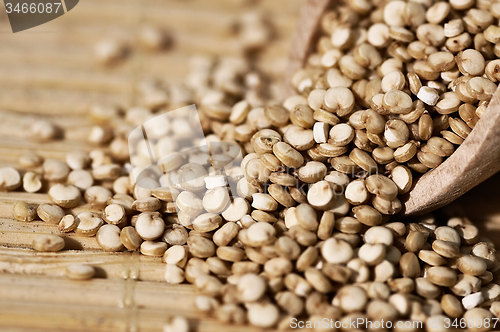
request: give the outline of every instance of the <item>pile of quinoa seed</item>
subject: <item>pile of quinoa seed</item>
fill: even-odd
[[[498,55],[500,3],[484,0],[421,1],[378,1],[356,0],[336,3],[336,9],[325,13],[321,21],[321,36],[305,67],[294,74],[291,82],[297,93],[281,103],[273,102],[265,92],[273,87],[248,59],[195,57],[185,84],[176,86],[148,79],[139,85],[140,103],[126,110],[112,105],[95,105],[89,110],[96,125],[90,132],[89,141],[99,147],[89,153],[69,152],[64,162],[28,154],[20,159],[21,172],[13,168],[0,168],[0,187],[4,190],[47,191],[53,204],[32,205],[21,201],[14,206],[13,217],[25,223],[38,219],[58,226],[59,232],[95,236],[103,251],[139,251],[145,255],[161,257],[165,263],[165,281],[170,284],[191,283],[197,288],[196,307],[224,322],[290,330],[293,321],[314,322],[328,318],[340,325],[316,326],[315,330],[334,331],[353,320],[390,323],[393,331],[448,331],[454,321],[466,331],[494,331],[495,318],[500,317],[500,286],[497,282],[500,269],[492,242],[484,238],[468,219],[455,217],[444,220],[428,216],[403,222],[390,219],[402,209],[399,196],[409,191],[415,177],[440,165],[465,140],[485,110],[500,80]],[[139,153],[130,164],[127,136],[132,130],[166,110],[197,104],[206,144],[223,141],[235,144],[241,150],[241,159],[223,147],[211,152],[201,147],[180,159],[186,164],[169,162],[169,170],[159,176],[165,180],[148,179],[155,186],[138,186],[136,176],[148,166]],[[253,16],[242,21],[252,49],[263,47],[268,42],[265,23]],[[175,140],[158,137],[151,148],[167,154],[190,132],[181,119],[172,129]],[[64,249],[64,241],[57,235],[40,235],[32,244],[37,251],[58,251]],[[89,266],[69,266],[68,277],[87,280],[94,274]],[[73,215],[67,212],[85,201],[94,210]],[[37,126],[39,132],[49,135],[56,130],[47,122]],[[391,330],[374,324],[358,326],[358,330]],[[229,160],[220,174],[213,160]],[[228,181],[236,183],[230,197],[226,190]]]

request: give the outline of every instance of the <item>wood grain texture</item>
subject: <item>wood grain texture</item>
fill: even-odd
[[[413,188],[403,200],[405,209],[401,212],[405,216],[424,213],[434,210],[451,202],[490,177],[500,170],[500,89],[497,89],[488,107],[475,127],[465,140],[451,156],[435,169],[423,175],[415,184]]]
[[[301,10],[301,12],[292,41],[292,45],[290,50],[288,63],[285,74],[283,86],[283,99],[294,94],[294,90],[290,83],[292,77],[295,71],[303,66],[311,50],[312,44],[315,39],[320,19],[326,8],[327,8],[331,0],[306,0]]]

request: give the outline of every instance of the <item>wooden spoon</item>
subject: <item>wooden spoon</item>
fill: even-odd
[[[449,203],[487,179],[500,170],[500,89],[497,89],[487,109],[467,138],[451,156],[438,167],[426,173],[414,182],[412,190],[402,198],[403,208],[399,216],[407,216],[429,212]],[[285,77],[286,81],[284,92],[285,97],[292,95],[294,91],[290,84],[291,77],[295,71],[303,66],[314,42],[320,19],[330,2],[329,0],[306,0],[301,12],[297,29],[293,39],[289,64]]]

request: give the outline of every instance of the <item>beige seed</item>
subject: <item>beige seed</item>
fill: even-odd
[[[290,189],[288,189],[277,184],[273,184],[268,187],[268,191],[269,193],[277,202],[285,207],[291,207],[295,206],[297,202],[294,198],[294,193],[297,193],[296,192]],[[253,213],[256,211],[252,212]]]
[[[390,200],[395,199],[398,193],[398,189],[395,183],[390,179],[381,175],[376,174],[369,176],[366,180],[366,187],[369,192],[383,199]]]
[[[350,204],[355,205],[359,205],[364,203],[368,198],[369,193],[365,185],[365,181],[361,180],[357,180],[350,182],[347,186],[345,190],[345,197]]]
[[[107,223],[115,225],[121,224],[122,222],[126,220],[126,216],[124,207],[118,204],[110,204],[105,208],[104,213],[104,219]]]
[[[453,243],[454,243],[459,246],[460,246],[461,242],[460,236],[456,230],[450,227],[446,226],[437,227],[434,233],[437,240],[447,241]]]
[[[386,253],[386,247],[382,244],[365,244],[360,247],[358,254],[359,258],[366,262],[370,266],[374,266],[380,263],[384,260]]]
[[[337,146],[345,146],[351,142],[354,137],[354,131],[353,129],[350,125],[346,124],[338,124],[334,126],[333,126],[330,131],[330,138],[329,143],[334,145]]]
[[[483,55],[479,52],[473,49],[467,49],[457,54],[456,58],[456,62],[459,69],[462,74],[465,75],[478,76],[484,74],[485,65],[485,61]]]
[[[170,245],[182,245],[186,244],[188,236],[188,233],[185,226],[176,224],[172,224],[167,226],[165,231],[162,237],[163,241]],[[192,225],[187,225],[190,226]]]
[[[415,278],[415,289],[417,293],[417,294],[427,299],[432,299],[436,298],[441,294],[442,290],[441,288],[437,286],[432,283],[426,278],[419,277],[421,278]]]
[[[50,181],[59,181],[63,180],[67,177],[69,173],[69,169],[67,165],[63,162],[56,159],[49,158],[44,161],[43,166],[44,178]]]
[[[308,183],[315,183],[322,180],[325,176],[327,172],[327,167],[321,162],[314,161],[310,161],[298,170],[297,175],[299,179],[303,182]]]
[[[370,244],[383,244],[387,246],[391,246],[393,242],[393,234],[388,228],[381,226],[370,227],[365,233],[364,238],[365,243]]]
[[[408,252],[404,254],[403,254],[400,261],[400,271],[403,277],[412,278],[417,278],[420,274],[420,265],[417,257],[414,253]]]
[[[444,139],[445,139],[453,144],[455,144],[459,145],[463,143],[464,139],[454,133],[450,131],[442,131],[440,132]]]
[[[407,143],[409,136],[409,131],[407,125],[403,121],[396,119],[392,119],[387,121],[384,133],[384,136],[387,142],[387,145],[392,148],[396,148],[403,145]]]
[[[169,284],[178,284],[182,283],[185,279],[185,275],[183,270],[181,268],[174,264],[166,264],[164,277],[165,281]]]
[[[244,122],[248,114],[251,109],[251,105],[246,100],[242,100],[234,105],[231,110],[231,114],[229,117],[229,121],[234,124],[240,124]]]
[[[283,136],[283,140],[294,148],[299,151],[303,151],[313,147],[314,143],[315,143],[314,138],[313,131],[309,129],[305,129],[301,127],[295,126],[289,126]],[[256,150],[256,152],[260,153],[264,153],[263,152]],[[271,152],[270,150],[265,152]]]
[[[289,111],[282,106],[278,105],[273,105],[264,108],[264,114],[267,119],[273,126],[277,127],[281,127],[287,124],[287,123],[289,119]]]
[[[76,220],[74,216],[68,214],[63,217],[60,221],[58,227],[59,232],[64,233],[70,232],[76,229],[77,225],[77,224]]]
[[[302,156],[298,151],[293,148],[288,144],[283,142],[279,142],[273,145],[273,152],[280,161],[287,166],[293,168],[298,168],[303,164],[304,160]]]
[[[453,318],[457,318],[462,316],[464,310],[460,301],[454,296],[450,294],[444,294],[441,300],[441,306],[444,312],[444,313]]]
[[[452,258],[459,257],[460,255],[459,247],[457,244],[450,242],[439,240],[435,240],[432,244],[432,249],[438,254],[444,257],[448,258]]]
[[[68,176],[67,183],[76,187],[81,190],[85,190],[89,188],[93,185],[94,181],[92,175],[89,171],[83,170],[74,170],[70,172]]]
[[[127,226],[122,229],[120,233],[120,239],[123,245],[129,250],[134,251],[138,249],[143,241],[133,226]]]
[[[41,252],[55,252],[59,251],[63,249],[65,245],[64,239],[58,236],[54,235],[37,235],[32,242],[32,246],[34,250]]]
[[[248,214],[248,213],[250,209],[249,203],[244,199],[239,197],[236,197],[230,204],[224,212],[222,212],[222,217],[226,220],[235,222],[240,220],[244,215]]]
[[[103,224],[103,220],[95,213],[89,212],[83,212],[74,217],[77,221],[78,226],[75,230],[75,232],[80,234],[84,236],[94,236]]]
[[[224,261],[234,262],[238,262],[243,260],[245,258],[245,254],[243,250],[239,248],[226,246],[227,247],[218,247],[216,251],[216,253],[217,257]]]
[[[358,221],[358,220],[354,218],[349,216],[345,216],[340,218],[336,220],[335,227],[338,230],[343,233],[348,234],[356,234],[361,232],[363,228],[363,224]]]
[[[434,130],[434,122],[432,118],[427,111],[424,111],[424,112],[418,121],[418,137],[422,140],[429,140],[431,137]],[[415,146],[413,150],[411,152],[415,151],[412,156],[413,157],[417,151],[417,148],[415,144],[412,144]]]
[[[453,293],[459,296],[466,296],[472,293],[477,292],[480,290],[481,286],[481,281],[477,278],[473,276],[469,275],[465,275],[463,274],[458,276],[457,283],[452,287],[450,289]]]
[[[271,259],[264,264],[264,270],[265,272],[273,277],[280,277],[289,273],[290,273],[293,267],[291,263],[288,259],[281,257],[277,257]]]
[[[257,193],[252,195],[252,207],[264,211],[273,211],[277,209],[278,208],[278,204],[270,195],[259,193]]]
[[[204,209],[210,213],[219,213],[226,209],[230,202],[229,194],[226,187],[218,187],[213,189],[208,190],[205,194],[202,201]]]
[[[354,217],[362,223],[368,226],[376,226],[381,224],[382,222],[382,216],[377,210],[372,207],[368,205],[360,205],[352,208],[353,214],[354,212]]]
[[[457,259],[456,263],[459,270],[464,274],[476,276],[484,274],[487,268],[486,262],[481,258],[470,255],[465,255]]]
[[[259,276],[251,274],[245,274],[239,278],[237,286],[238,297],[241,301],[246,302],[253,302],[257,301],[261,299],[265,293],[266,289],[266,284],[263,278]]]
[[[43,162],[43,158],[40,156],[35,152],[28,152],[24,154],[19,158],[19,164],[22,168],[31,169],[39,167]]]
[[[13,215],[16,220],[21,221],[29,222],[34,220],[37,214],[35,208],[31,205],[26,202],[22,201],[19,201],[14,205],[13,210]]]
[[[357,165],[364,170],[371,174],[377,172],[378,168],[378,167],[377,163],[373,160],[369,153],[357,148],[354,148],[349,155],[349,158]]]
[[[477,227],[473,225],[466,224],[464,225],[459,225],[455,227],[455,229],[459,234],[462,240],[462,243],[470,245],[477,243],[477,242],[479,238],[479,231]]]
[[[135,200],[131,205],[131,209],[141,212],[152,212],[157,210],[161,208],[161,203],[158,199],[151,197],[146,197],[144,198]]]
[[[176,189],[171,187],[167,188],[163,187],[159,187],[157,188],[156,188],[151,191],[151,195],[157,198],[162,201],[167,202],[172,202],[176,199],[180,192]]]
[[[108,251],[119,251],[124,248],[120,238],[120,234],[121,230],[118,226],[110,224],[100,227],[96,235],[97,242],[103,250]]]
[[[307,204],[299,204],[295,209],[295,215],[300,226],[306,230],[315,231],[318,229],[318,225],[317,216],[316,212],[311,205]]]
[[[401,211],[402,207],[401,201],[397,198],[394,199],[390,201],[382,198],[378,196],[374,196],[372,200],[372,204],[375,209],[381,213],[384,214],[390,215],[399,213]]]
[[[454,148],[453,145],[444,139],[439,137],[433,137],[428,140],[426,147],[427,146],[428,151],[430,152],[441,157],[449,156],[454,152]]]
[[[339,302],[339,306],[343,311],[348,312],[361,312],[365,307],[368,301],[366,292],[362,288],[355,286],[343,286],[338,292],[336,296]]]
[[[429,168],[435,168],[439,166],[442,162],[443,161],[442,157],[441,157],[430,152],[419,151],[417,154],[418,161],[423,165]]]
[[[317,234],[319,239],[324,240],[328,239],[331,235],[335,226],[335,216],[333,212],[329,211],[325,211],[321,217],[320,220]]]
[[[15,169],[11,167],[2,167],[4,168],[0,168],[0,190],[5,191],[9,191],[17,189],[21,184],[21,177],[18,171]]]
[[[375,161],[380,164],[387,164],[393,161],[394,159],[394,150],[388,147],[376,147],[372,152],[372,156]]]
[[[486,263],[488,268],[490,268],[495,264],[496,260],[496,252],[495,248],[491,245],[485,242],[479,242],[472,247],[471,253],[473,256],[482,258]]]
[[[323,258],[328,262],[337,264],[340,263],[345,263],[350,260],[353,255],[353,250],[351,246],[345,241],[333,238],[330,238],[324,242],[321,251]]]
[[[271,225],[267,223],[263,222],[258,222],[251,225],[248,229],[248,234],[247,232],[248,240],[252,242],[252,246],[261,246],[266,245],[271,243],[275,240],[276,232],[275,228]]]
[[[328,110],[335,113],[339,116],[344,116],[350,113],[354,105],[354,96],[350,89],[341,86],[337,86],[331,88],[326,91],[324,99],[324,104]],[[345,61],[344,59],[340,61]]]
[[[463,139],[466,139],[470,133],[471,132],[471,128],[466,125],[461,119],[450,118],[449,120],[449,124],[454,133]]]
[[[272,327],[278,322],[279,316],[279,311],[277,307],[271,303],[267,303],[263,302],[264,303],[256,303],[248,304],[248,321],[253,325],[258,327],[267,328]]]
[[[189,332],[190,330],[190,325],[186,318],[185,318],[181,316],[176,316],[169,319],[168,323],[163,325],[162,330],[164,332]]]
[[[411,188],[413,181],[412,174],[410,170],[406,167],[401,165],[397,166],[391,170],[391,178],[398,188],[398,193],[400,194],[404,194],[408,192]]]
[[[240,228],[236,223],[232,222],[227,222],[214,233],[213,238],[214,243],[218,246],[225,246],[229,244],[236,236],[237,235]]]
[[[147,240],[154,240],[161,236],[165,229],[165,224],[159,213],[155,212],[145,212],[140,214],[136,221],[135,227],[137,232],[142,239]]]
[[[172,264],[182,268],[186,265],[188,257],[186,248],[183,246],[177,245],[175,245],[166,250],[163,256],[162,261],[168,264]]]
[[[335,196],[331,187],[327,181],[319,181],[319,182],[312,184],[308,191],[307,196],[308,203],[317,209],[322,210],[326,210],[330,208],[336,200],[336,196]]]
[[[64,208],[72,208],[76,207],[79,203],[81,198],[81,194],[79,190],[74,186],[68,185],[56,184],[50,188],[48,194],[50,199],[56,204]]]
[[[390,90],[384,94],[382,102],[385,110],[392,114],[407,114],[411,111],[412,107],[412,101],[410,96],[404,92],[399,90]]]
[[[109,164],[107,165],[103,165],[93,168],[92,173],[93,177],[97,180],[114,180],[121,176],[121,168],[119,165],[115,164]]]
[[[87,153],[80,151],[75,151],[68,153],[65,158],[66,162],[66,163],[71,169],[76,170],[83,169],[87,168],[91,161],[89,156]]]
[[[418,254],[419,259],[428,264],[432,266],[434,266],[445,265],[447,261],[442,257],[433,251],[429,250],[420,250]]]
[[[95,269],[91,266],[83,264],[70,264],[66,266],[66,275],[69,279],[78,280],[87,280],[92,279],[92,278],[95,274]]]
[[[44,203],[44,204],[39,205],[37,209],[37,213],[41,220],[51,224],[58,224],[65,215],[65,213],[63,209],[56,205],[48,204]]]
[[[487,321],[491,321],[493,317],[491,312],[483,308],[475,308],[465,312],[462,318],[468,322],[470,321],[473,322],[477,322],[472,328],[469,328],[469,330],[474,331],[487,331],[494,327],[491,326],[491,323],[489,327],[485,325]],[[484,322],[482,323],[484,324],[479,324],[478,322]]]
[[[101,186],[93,186],[84,191],[84,197],[86,202],[93,206],[100,207],[104,207],[107,203],[108,199],[110,199],[113,195],[111,191]]]
[[[188,191],[182,191],[178,196],[175,202],[179,209],[186,214],[191,217],[195,217],[204,211],[202,200],[199,199],[196,194]]]
[[[410,252],[417,252],[421,250],[426,242],[427,238],[426,237],[422,232],[416,231],[410,231],[407,236],[405,242],[405,248]]]
[[[460,19],[454,19],[444,24],[444,35],[447,37],[455,37],[463,33],[464,29],[463,21]]]
[[[466,84],[466,88],[470,95],[474,98],[481,100],[490,100],[497,88],[497,85],[486,78],[480,77],[472,77]]]
[[[33,172],[29,171],[24,174],[22,182],[23,182],[23,188],[26,192],[33,193],[38,192],[42,187],[41,176]]]
[[[140,250],[141,254],[148,256],[163,256],[166,250],[168,245],[164,242],[144,241],[140,246]]]
[[[457,275],[454,270],[447,267],[439,266],[428,268],[427,273],[427,278],[434,284],[440,286],[446,287],[450,287],[456,284],[457,279]]]

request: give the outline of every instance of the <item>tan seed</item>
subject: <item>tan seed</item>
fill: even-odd
[[[41,252],[55,252],[59,251],[63,249],[65,245],[64,239],[58,236],[54,235],[37,235],[32,242],[32,246],[34,250]]]

